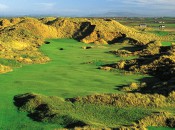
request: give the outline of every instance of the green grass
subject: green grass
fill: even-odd
[[[166,46],[171,46],[171,43],[173,42],[169,42],[166,41],[161,43],[163,44],[161,45]]]
[[[169,34],[169,32],[163,31],[150,31],[148,32],[153,33],[159,36],[165,36]]]
[[[123,46],[118,45],[99,47],[87,50],[80,48],[87,45],[74,40],[66,39],[61,39],[59,40],[50,40],[51,44],[41,46],[41,51],[45,54],[51,58],[51,62],[44,64],[26,65],[21,68],[15,68],[13,72],[8,73],[0,75],[0,98],[1,96],[0,105],[0,130],[15,130],[19,129],[30,130],[51,129],[58,128],[60,125],[53,124],[41,123],[35,122],[28,118],[27,119],[26,113],[19,113],[13,103],[13,97],[18,94],[26,93],[31,92],[38,93],[50,96],[58,96],[64,98],[72,97],[81,96],[92,94],[105,93],[122,93],[116,90],[117,87],[128,84],[144,77],[143,75],[124,75],[118,72],[110,72],[104,71],[97,69],[99,65],[103,64],[116,62],[123,59],[107,53],[106,52],[110,51]],[[81,63],[91,62],[96,60],[95,64],[83,64]],[[60,50],[60,48],[64,48],[64,50]]]
[[[115,128],[122,125],[130,125],[137,120],[141,119],[146,116],[147,116],[152,112],[146,109],[136,108],[119,108],[111,106],[87,104],[81,105],[83,104],[75,104],[75,111],[73,108],[66,112],[69,112],[71,116],[73,112],[74,114],[75,112],[74,116],[87,122],[90,122],[95,125],[98,126],[106,127]]]
[[[148,127],[148,130],[175,130],[175,128],[171,128],[163,127]]]

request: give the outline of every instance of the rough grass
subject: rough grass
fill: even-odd
[[[73,102],[89,103],[98,104],[106,104],[119,107],[128,107],[132,106],[137,107],[149,107],[153,108],[158,107],[174,107],[175,99],[174,101],[175,93],[175,92],[171,92],[168,97],[162,96],[164,95],[154,94],[144,94],[136,93],[118,94],[113,94],[95,95],[91,95],[81,98],[81,97],[70,99]]]
[[[98,96],[100,95],[96,95],[92,98],[84,97],[89,101],[79,102],[73,102],[65,101],[57,97],[50,97],[37,94],[28,93],[26,94],[18,95],[14,97],[15,104],[20,110],[27,111],[29,117],[36,121],[46,122],[60,125],[65,128],[85,127],[90,126],[88,127],[107,128],[125,128],[128,124],[128,128],[139,128],[151,126],[168,126],[174,128],[175,124],[175,119],[174,114],[167,112],[162,111],[161,104],[162,97],[158,98],[157,95],[151,95],[150,94],[151,98],[145,96],[140,99],[141,93],[134,97],[127,94],[123,95],[117,95],[113,98],[108,95],[102,95],[99,99]],[[146,103],[145,100],[150,100],[154,106],[155,102],[156,101],[152,101],[157,96],[156,102],[160,102],[155,106],[159,108],[152,107],[148,104],[143,107],[142,106]],[[174,107],[173,97],[172,95],[167,98],[168,102],[162,102],[165,104],[172,104],[172,107]],[[116,102],[109,105],[106,105],[109,103],[99,103],[99,102],[104,102],[107,101],[111,101]],[[134,104],[138,104],[135,100],[140,100],[140,105],[138,106]],[[121,102],[122,103],[127,105],[120,106]],[[129,107],[127,103],[131,104]],[[124,95],[127,99],[123,98]],[[117,102],[118,105],[114,106]],[[103,98],[103,96],[107,98]]]
[[[47,97],[42,95],[32,94],[23,94],[25,95],[21,95],[15,96],[14,101],[15,99],[15,104],[18,106],[20,110],[28,111],[31,118],[38,121],[48,122],[52,123],[59,124],[63,127],[67,128],[70,126],[74,127],[85,126],[89,125],[95,127],[100,127],[104,128],[108,127],[112,128],[116,128],[122,125],[130,125],[134,122],[143,118],[151,114],[151,110],[142,108],[135,108],[131,107],[125,108],[120,108],[111,106],[103,105],[98,105],[86,103],[76,103],[66,102],[56,97]],[[78,122],[80,123],[75,123]]]
[[[1,91],[0,93],[1,97],[0,104],[0,129],[3,130],[12,129],[10,130],[23,129],[28,130],[53,129],[61,127],[56,124],[40,123],[34,122],[30,119],[26,117],[26,113],[21,113],[17,112],[16,108],[13,104],[13,97],[18,94],[31,92],[38,93],[46,95],[63,97],[64,98],[89,95],[91,94],[110,93],[122,93],[116,90],[119,86],[126,85],[132,82],[135,82],[139,79],[146,77],[141,75],[124,75],[118,72],[110,72],[102,71],[98,69],[99,65],[103,64],[116,62],[122,58],[106,53],[116,48],[124,47],[119,45],[114,45],[96,46],[92,49],[86,50],[82,49],[82,46],[87,46],[86,44],[80,43],[74,40],[62,39],[59,40],[50,40],[51,43],[45,45],[41,47],[41,51],[51,59],[50,63],[44,64],[26,65],[21,68],[15,68],[13,72],[8,73],[0,75],[0,87]],[[89,64],[86,62],[91,62],[95,60],[95,64]],[[60,50],[61,47],[65,50]]]

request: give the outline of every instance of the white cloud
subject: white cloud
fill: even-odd
[[[0,11],[6,11],[9,7],[7,5],[3,4],[0,3]]]

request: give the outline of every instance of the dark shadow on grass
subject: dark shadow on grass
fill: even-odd
[[[35,98],[35,96],[28,93],[24,94],[18,95],[14,97],[14,105],[18,107],[19,108],[23,106],[29,101],[30,101],[30,100]]]
[[[53,117],[57,114],[52,113],[51,110],[50,110],[48,105],[46,104],[42,104],[40,105],[36,108],[35,109],[33,113],[29,113],[28,116],[29,117],[35,121],[41,122],[42,120],[46,119],[50,120],[49,119],[55,118]]]
[[[144,47],[142,46],[132,46],[128,47],[124,47],[119,49],[120,50],[126,50],[131,52],[140,51],[144,49]]]
[[[72,129],[71,128],[79,127],[83,127],[87,126],[87,124],[81,121],[77,121],[77,122],[69,124],[64,128]]]

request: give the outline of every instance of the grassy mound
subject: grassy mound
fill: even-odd
[[[143,95],[139,94],[113,95],[99,95],[89,96],[81,98],[76,98],[72,99],[74,102],[65,101],[57,97],[49,97],[41,95],[28,93],[22,95],[18,95],[14,97],[15,104],[20,110],[29,112],[28,116],[34,120],[43,122],[56,123],[61,125],[62,127],[70,129],[71,128],[78,129],[76,128],[85,129],[97,128],[99,129],[104,128],[108,128],[129,129],[136,129],[142,128],[146,129],[146,127],[151,126],[166,126],[174,128],[175,124],[174,120],[175,118],[172,113],[164,112],[153,112],[154,109],[150,110],[150,107],[154,106],[156,111],[166,105],[167,108],[170,103],[174,108],[174,102],[172,94],[166,99],[165,97],[161,97],[157,95]],[[147,107],[142,109],[142,106]],[[171,97],[171,103],[169,102]],[[113,105],[109,106],[106,104]],[[114,106],[118,107],[113,107]]]
[[[15,105],[21,110],[23,110],[29,112],[28,116],[34,120],[36,121],[40,121],[53,123],[57,123],[61,125],[63,127],[69,128],[76,127],[81,127],[86,126],[86,123],[83,122],[74,118],[70,115],[65,113],[66,112],[61,112],[64,111],[60,109],[66,109],[66,107],[71,107],[71,104],[64,104],[66,103],[62,100],[58,98],[54,97],[48,97],[40,95],[32,94],[27,93],[29,94],[19,95],[14,97]],[[56,101],[56,104],[59,105],[57,110],[54,105],[54,101]]]
[[[106,128],[116,128],[120,126],[128,124],[129,125],[131,125],[134,121],[142,119],[142,118],[151,114],[151,111],[143,108],[135,108],[131,107],[127,108],[122,108],[105,105],[96,105],[90,102],[86,103],[78,103],[80,102],[73,103],[68,101],[64,101],[64,100],[57,97],[49,97],[41,95],[35,94],[31,94],[27,93],[29,94],[18,95],[14,97],[15,105],[20,109],[18,110],[26,111],[30,114],[27,115],[34,120],[37,121],[47,122],[60,124],[62,127],[67,128],[83,127]]]

